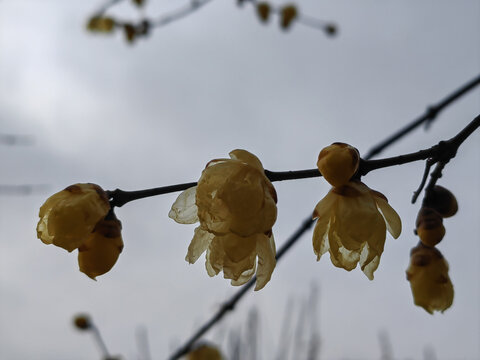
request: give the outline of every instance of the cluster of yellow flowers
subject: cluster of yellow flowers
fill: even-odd
[[[97,185],[88,183],[72,185],[48,198],[41,208],[39,213],[40,219],[37,226],[37,237],[47,244],[51,244],[61,247],[70,252],[78,248],[78,259],[79,269],[92,279],[109,271],[117,260],[123,248],[123,243],[121,235],[121,224],[112,211],[105,191]]]
[[[443,238],[445,234],[445,228],[443,225],[443,218],[449,217],[455,215],[458,210],[458,204],[455,197],[449,190],[437,185],[427,193],[426,197],[417,217],[416,226],[416,233],[420,239],[419,244],[411,250],[410,264],[406,272],[407,278],[410,283],[415,304],[422,307],[431,314],[435,311],[439,311],[443,312],[451,306],[453,302],[454,294],[453,285],[448,274],[449,267],[447,262],[436,246]]]
[[[191,224],[199,222],[187,252],[186,261],[193,264],[206,251],[206,270],[211,277],[222,272],[224,277],[231,280],[232,285],[243,285],[256,274],[256,290],[263,288],[270,279],[276,264],[276,251],[272,229],[277,217],[277,195],[259,159],[248,151],[238,149],[231,151],[229,159],[214,159],[207,164],[196,186],[186,190],[180,194],[170,210],[169,217],[182,224]],[[399,236],[401,229],[401,221],[384,196],[351,177],[358,171],[360,158],[357,150],[347,144],[335,143],[321,151],[317,164],[320,172],[333,187],[324,199],[315,207],[314,218],[318,218],[313,235],[313,247],[318,260],[327,250],[335,266],[351,270],[359,264],[370,280],[379,264],[385,241],[387,229],[395,238]],[[114,215],[105,192],[96,184],[75,184],[50,197],[40,209],[40,220],[37,227],[38,237],[45,243],[59,246],[69,251],[79,250],[78,258],[80,270],[92,278],[105,273],[113,267],[123,247],[120,231],[121,225]]]

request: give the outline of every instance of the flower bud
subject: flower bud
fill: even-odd
[[[92,325],[90,319],[88,315],[81,314],[74,317],[74,321],[73,321],[76,328],[80,330],[86,330],[90,329]]]
[[[422,207],[419,212],[416,222],[416,232],[419,237],[421,241],[424,245],[432,247],[439,243],[443,238],[445,234],[445,229],[443,225],[443,219],[441,215],[436,211],[432,208]]]
[[[113,18],[107,17],[97,16],[93,16],[95,17],[90,18],[87,25],[87,28],[89,31],[96,32],[110,33],[113,32],[115,25],[115,21]]]
[[[280,12],[281,16],[280,21],[280,26],[285,30],[289,28],[294,20],[298,17],[298,12],[296,6],[292,4],[290,4],[283,7]]]
[[[121,235],[121,223],[111,211],[106,218],[98,223],[93,231],[84,243],[79,247],[78,260],[80,271],[84,273],[91,278],[95,280],[96,276],[104,274],[112,268],[116,262],[123,248],[123,241]]]
[[[407,279],[410,283],[413,297],[415,305],[422,307],[432,315],[434,310],[443,312],[451,306],[453,302],[454,294],[453,286],[448,274],[448,264],[442,254],[437,249],[420,244],[411,250],[411,255],[410,264],[406,272]]]
[[[261,2],[259,3],[258,3],[256,8],[257,12],[257,14],[262,22],[266,23],[269,19],[271,11],[271,6],[266,2]]]
[[[454,195],[447,189],[441,186],[436,185],[429,193],[426,199],[426,205],[431,208],[435,209],[443,218],[454,216],[458,210],[458,204],[456,199]]]
[[[327,181],[334,187],[339,187],[348,183],[348,182],[358,169],[360,161],[360,157],[357,149],[345,143],[333,143],[333,144],[322,149],[318,157],[317,166],[320,172]]]

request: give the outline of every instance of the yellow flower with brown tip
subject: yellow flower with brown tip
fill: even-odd
[[[329,192],[317,205],[314,211],[313,218],[318,218],[313,235],[313,247],[318,261],[324,253],[329,252],[331,260],[334,265],[345,269],[349,271],[353,269],[360,263],[361,269],[369,279],[373,280],[373,274],[379,264],[385,241],[387,229],[394,238],[398,238],[401,232],[401,219],[395,211],[388,203],[386,197],[382,194],[369,188],[360,181],[352,181],[342,186],[332,188]]]
[[[72,185],[48,198],[45,203],[41,206],[39,214],[40,219],[37,226],[37,237],[46,244],[53,244],[63,248],[70,252],[80,247],[93,230],[98,222],[106,216],[110,209],[110,205],[105,191],[99,185],[87,183],[88,184],[78,184]]]
[[[406,272],[407,279],[410,283],[413,297],[415,305],[423,307],[428,313],[433,314],[434,310],[443,312],[449,308],[453,303],[454,293],[453,285],[448,274],[449,267],[447,262],[438,249],[420,244],[411,250],[410,264]]]
[[[202,173],[197,186],[182,192],[172,206],[169,217],[182,224],[200,223],[189,246],[186,260],[190,263],[195,263],[202,253],[206,251],[206,268],[209,275],[213,276],[223,271],[224,277],[231,280],[232,285],[242,285],[252,278],[256,270],[257,280],[255,291],[263,288],[269,280],[276,264],[275,255],[275,246],[272,231],[272,227],[275,222],[277,213],[276,203],[277,199],[274,187],[265,175],[263,166],[256,156],[244,150],[234,150],[229,154],[231,159],[216,159],[209,162]]]
[[[106,218],[98,222],[93,231],[79,248],[78,257],[79,270],[94,280],[97,276],[102,275],[111,270],[123,249],[123,241],[121,235],[121,223],[116,217],[112,211]]]

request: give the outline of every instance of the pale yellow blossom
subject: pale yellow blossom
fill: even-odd
[[[406,272],[408,281],[410,282],[414,303],[418,306],[422,307],[431,314],[435,311],[439,311],[443,312],[452,305],[454,296],[454,289],[448,273],[449,267],[447,262],[438,249],[420,244],[411,250],[411,255],[410,264]]]
[[[352,181],[343,186],[332,188],[328,194],[318,203],[314,211],[313,218],[318,218],[313,235],[313,247],[318,261],[322,255],[328,251],[332,262],[335,266],[343,268],[349,271],[353,269],[360,263],[361,269],[369,279],[373,279],[373,274],[379,264],[385,241],[387,229],[394,238],[399,237],[401,230],[401,222],[400,218],[393,208],[389,205],[386,198],[380,193],[369,188],[360,181]]]
[[[256,156],[244,150],[234,150],[229,154],[232,159],[218,159],[210,161],[202,173],[197,186],[182,192],[172,206],[169,217],[182,224],[200,223],[189,246],[186,260],[190,263],[195,263],[202,253],[206,251],[206,268],[209,275],[213,276],[223,271],[225,278],[230,279],[233,285],[245,284],[256,272],[257,277],[256,290],[263,288],[270,278],[275,266],[275,247],[272,231],[272,227],[275,222],[277,213],[276,204],[277,199],[275,189],[264,173],[264,168]]]

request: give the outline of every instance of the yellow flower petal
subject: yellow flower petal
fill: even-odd
[[[273,238],[273,234],[269,237],[259,234],[257,237],[256,246],[256,250],[258,254],[258,259],[257,280],[256,284],[255,291],[262,289],[267,283],[270,279],[276,264],[275,253],[275,248]]]
[[[79,270],[91,278],[95,280],[97,276],[102,275],[111,270],[123,249],[123,241],[121,235],[121,223],[114,216],[112,218],[101,220],[96,226],[94,230],[83,244],[79,247],[78,258]]]
[[[75,184],[51,196],[42,206],[39,213],[40,219],[37,226],[37,237],[47,244],[53,244],[63,248],[70,252],[82,245],[82,244],[93,230],[96,224],[105,217],[110,209],[110,205],[106,194],[98,185],[92,184]]]
[[[378,196],[375,196],[375,201],[378,208],[384,219],[387,226],[387,229],[392,236],[392,237],[396,239],[400,236],[402,228],[401,220],[399,216],[394,209],[390,206],[386,200]]]
[[[195,203],[196,193],[196,185],[184,191],[178,196],[176,200],[172,206],[168,216],[178,223],[185,224],[191,224],[195,223],[199,221],[197,213],[198,211],[197,207]]]
[[[241,149],[232,150],[229,154],[232,159],[241,161],[258,170],[262,173],[264,173],[264,168],[262,164],[258,158],[256,156],[249,152]]]
[[[207,249],[213,239],[214,235],[204,230],[199,226],[194,231],[194,236],[188,248],[188,251],[185,260],[191,264],[195,263],[198,259]]]

